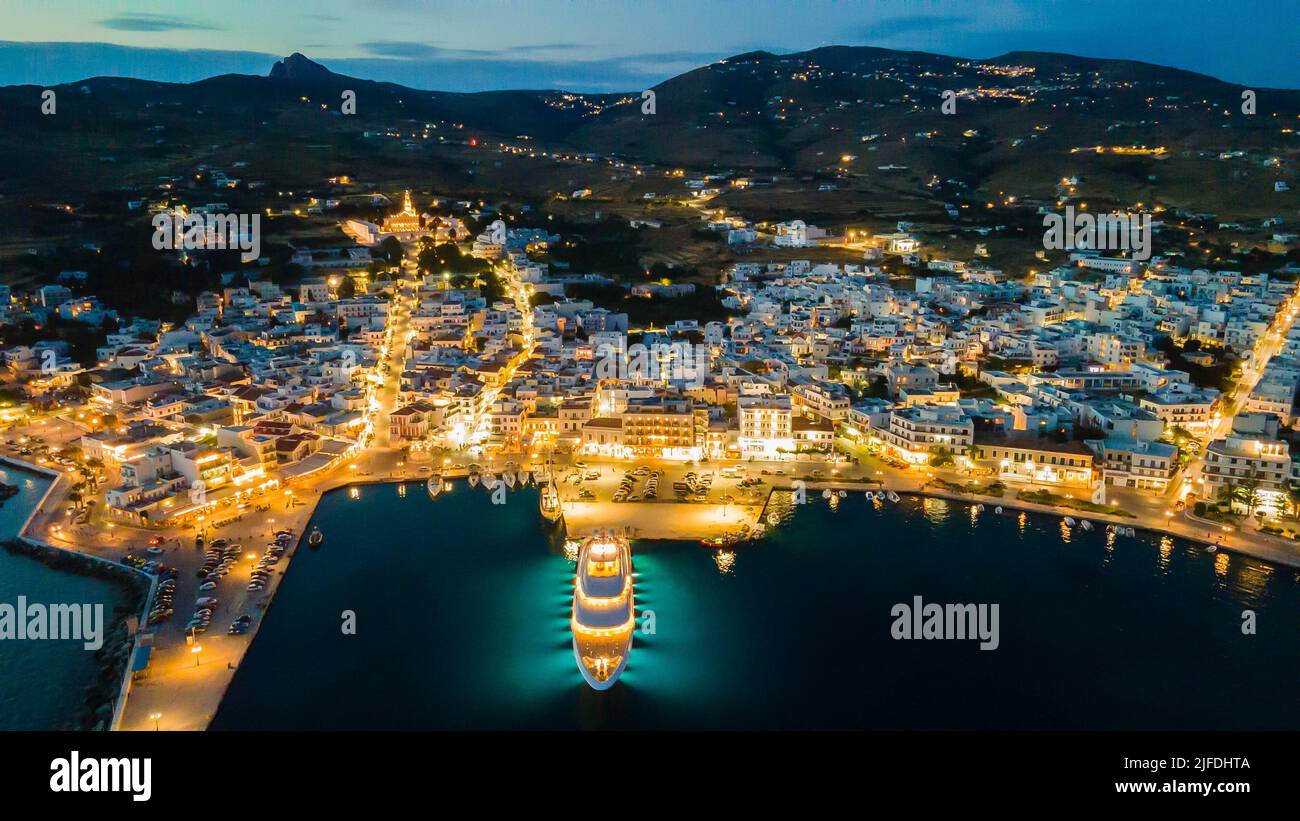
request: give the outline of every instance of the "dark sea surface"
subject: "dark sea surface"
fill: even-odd
[[[1300,678],[1300,573],[1146,532],[1130,538],[1066,528],[1056,517],[973,511],[967,503],[904,497],[899,504],[875,504],[854,493],[834,509],[821,497],[794,509],[777,496],[769,507],[785,519],[765,539],[738,548],[730,565],[694,542],[634,541],[635,596],[643,627],[651,613],[654,633],[637,632],[628,668],[614,688],[601,694],[586,687],[575,665],[568,628],[574,567],[538,515],[536,489],[513,490],[502,507],[465,483],[431,501],[420,483],[410,483],[403,498],[392,484],[360,487],[357,500],[340,490],[324,497],[313,521],[327,536],[319,550],[300,549],[212,726],[217,729],[643,728],[1300,729],[1295,687]],[[974,640],[894,640],[891,609],[918,596],[926,603],[998,604],[999,647],[985,652]],[[357,635],[343,635],[344,610],[355,612]],[[1242,635],[1245,610],[1255,612],[1256,635]]]
[[[83,701],[85,688],[95,676],[95,654],[85,649],[81,641],[23,640],[0,640],[0,730],[60,729],[73,727]],[[123,589],[112,582],[52,568],[32,558],[0,550],[0,602],[17,607],[17,596],[26,596],[28,603],[103,603],[106,622],[122,599]],[[19,486],[20,492],[0,505],[0,541],[15,537],[52,482],[48,477],[0,463],[0,482]]]

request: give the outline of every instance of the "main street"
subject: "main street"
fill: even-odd
[[[1270,361],[1284,348],[1286,336],[1294,323],[1298,309],[1297,297],[1293,296],[1279,308],[1279,327],[1271,329],[1256,342],[1250,361],[1243,364],[1241,377],[1230,392],[1221,397],[1219,411],[1198,442],[1198,452],[1185,468],[1180,481],[1171,485],[1171,496],[1177,500],[1185,500],[1191,495],[1201,495],[1206,450],[1209,443],[1222,438],[1231,432],[1235,418],[1240,412],[1247,398],[1261,379]]]

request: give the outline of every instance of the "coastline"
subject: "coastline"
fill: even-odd
[[[84,701],[83,729],[115,729],[122,715],[130,685],[130,661],[139,645],[151,603],[158,584],[157,578],[129,566],[77,549],[58,546],[27,534],[34,520],[41,513],[65,477],[61,472],[4,455],[0,461],[18,470],[48,477],[51,481],[15,536],[3,545],[9,552],[30,558],[56,570],[100,578],[122,586],[128,597],[128,603],[109,614],[105,627],[110,633],[96,655],[97,678],[87,689],[102,687],[101,679],[118,679],[113,696],[96,705],[93,694]],[[107,703],[112,705],[104,727],[96,727],[95,720]],[[134,634],[126,635],[126,617],[137,615],[137,628]],[[131,600],[139,601],[135,607]]]
[[[344,471],[322,478],[291,508],[258,515],[253,523],[234,527],[240,532],[264,528],[293,530],[296,538],[283,566],[253,604],[261,613],[248,633],[232,643],[220,666],[208,660],[196,673],[176,667],[166,672],[177,680],[132,682],[128,670],[114,715],[113,729],[145,729],[152,711],[140,702],[179,699],[195,707],[183,725],[168,729],[205,730],[215,715],[238,668],[272,604],[281,581],[285,578],[322,496],[350,486],[377,486],[403,483],[423,485],[432,474],[419,472],[414,464],[382,475]],[[730,516],[718,516],[722,503],[630,502],[615,505],[609,502],[588,503],[565,501],[565,534],[577,534],[601,527],[634,528],[631,538],[647,540],[693,540],[736,529],[740,524],[760,522],[774,491],[790,491],[790,481],[767,485],[760,504],[729,504]],[[920,481],[900,481],[898,476],[886,481],[874,477],[857,480],[805,480],[808,491],[827,489],[854,491],[891,489],[900,494],[995,506],[1036,514],[1121,524],[1202,544],[1214,543],[1181,516],[1156,526],[1142,517],[1128,518],[981,495],[956,492],[924,486]],[[1256,544],[1252,541],[1224,539],[1219,548],[1268,563],[1300,569],[1300,552]],[[462,468],[444,472],[446,478],[463,479],[467,472]],[[217,532],[213,537],[239,539],[239,532]],[[689,511],[691,515],[683,527],[679,514]],[[662,515],[665,505],[676,515]],[[77,553],[81,551],[59,547],[60,551]]]
[[[128,634],[127,618],[145,612],[156,588],[156,579],[125,565],[118,565],[84,554],[26,539],[19,538],[3,542],[0,547],[9,552],[36,561],[57,572],[72,573],[102,580],[122,588],[126,600],[105,614],[103,645],[95,653],[96,677],[86,686],[77,723],[80,730],[112,730],[120,718],[129,688],[130,676],[130,661],[138,644],[141,630]]]
[[[1300,546],[1288,551],[1280,544],[1276,546],[1243,540],[1238,534],[1234,543],[1227,538],[1220,540],[1206,538],[1202,528],[1186,523],[1199,521],[1185,511],[1179,516],[1171,517],[1161,526],[1156,526],[1138,516],[1122,517],[1104,513],[1032,503],[1015,498],[1003,498],[990,495],[964,493],[928,487],[910,488],[877,486],[877,489],[891,489],[901,495],[936,498],[982,505],[989,507],[998,506],[1031,513],[1061,518],[1069,516],[1077,520],[1086,520],[1131,527],[1204,545],[1213,545],[1220,549],[1268,563],[1300,570]],[[807,488],[811,491],[825,488],[850,491],[867,489],[862,483],[827,481],[808,481]],[[783,487],[777,489],[789,491],[790,487]]]

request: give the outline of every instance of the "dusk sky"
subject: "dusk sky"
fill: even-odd
[[[867,45],[984,58],[1015,50],[1060,51],[1088,56],[1135,59],[1194,70],[1230,81],[1262,87],[1300,87],[1300,33],[1294,0],[1144,0],[1072,0],[972,0],[823,2],[819,0],[563,0],[444,2],[440,0],[324,0],[296,3],[237,0],[195,4],[147,0],[4,0],[0,13],[0,84],[55,84],[106,74],[188,82],[221,73],[266,74],[274,60],[297,50],[341,73],[428,89],[462,91],[502,88],[564,88],[581,91],[636,90],[722,57],[757,49],[788,53],[830,44]]]

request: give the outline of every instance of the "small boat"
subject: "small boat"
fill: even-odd
[[[847,492],[844,490],[839,490],[837,496],[842,499],[847,497]]]
[[[314,527],[309,535],[307,540],[310,547],[318,547],[323,541],[324,536],[321,530],[317,527]]]
[[[444,489],[441,477],[437,476],[431,476],[426,483],[426,488],[430,498],[436,498]]]
[[[521,487],[529,485],[530,475],[521,469],[517,473],[516,478],[518,483]]]
[[[870,501],[874,501],[875,497],[874,493],[870,491],[866,491],[863,496]]]
[[[1087,520],[1080,520],[1080,526],[1083,530],[1088,531],[1093,531],[1093,526],[1091,522]]]
[[[1217,545],[1211,544],[1205,547],[1206,552],[1212,554],[1216,552],[1218,548]]]
[[[980,513],[984,512],[985,508],[983,504],[975,504],[972,508],[975,513]]]
[[[1063,521],[1067,527],[1071,528],[1075,527],[1076,523],[1074,519],[1068,516],[1063,518]]]
[[[829,499],[834,495],[830,489],[824,489],[821,495],[824,499]]]
[[[778,525],[780,522],[780,517],[778,513],[772,511],[767,517],[767,521],[769,525],[774,526]]]
[[[557,488],[553,482],[549,482],[542,486],[539,496],[539,509],[541,514],[546,521],[553,524],[563,518],[563,510]]]
[[[514,474],[510,472],[506,472],[503,476],[503,479],[507,487],[513,489],[516,483],[516,478]]]
[[[476,473],[469,473],[468,480],[471,487],[476,487],[479,483],[480,479],[480,475]]]
[[[1003,514],[1003,509],[1000,505],[995,507],[994,512],[999,515]]]
[[[889,501],[893,503],[897,503],[900,499],[900,498],[896,492],[889,490],[886,494]]]

